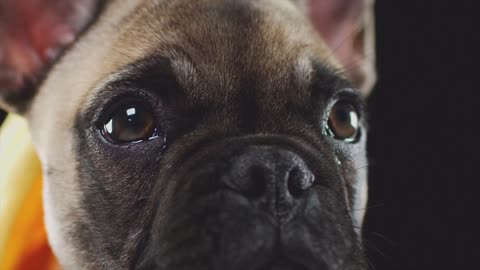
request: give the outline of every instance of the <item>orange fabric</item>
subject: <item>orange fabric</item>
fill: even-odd
[[[58,270],[60,268],[49,246],[43,220],[42,193],[42,178],[38,177],[33,184],[29,193],[19,212],[12,229],[12,232],[7,244],[7,249],[6,262],[2,262],[6,270]]]

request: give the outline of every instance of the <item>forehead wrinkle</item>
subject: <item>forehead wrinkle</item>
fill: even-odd
[[[171,59],[171,63],[172,69],[176,77],[179,84],[185,89],[193,89],[198,87],[199,78],[198,71],[194,64],[189,60],[185,57],[182,56]]]
[[[290,1],[265,0],[267,1],[237,1],[234,6],[231,1],[180,1],[170,4],[154,5],[163,16],[142,16],[143,11],[137,14],[138,20],[147,20],[147,30],[140,31],[133,40],[135,45],[141,40],[152,38],[155,42],[141,42],[150,48],[144,51],[155,52],[172,56],[171,47],[177,47],[187,58],[174,60],[173,64],[179,78],[179,83],[187,89],[186,93],[200,102],[208,98],[215,100],[231,100],[242,85],[243,80],[255,80],[261,90],[275,90],[290,95],[299,95],[299,89],[295,89],[296,93],[292,93],[290,89],[282,89],[290,76],[297,77],[303,89],[307,83],[311,72],[305,59],[296,63],[298,56],[303,49],[298,47],[310,47],[313,41],[308,36],[305,28],[300,29],[291,25],[306,25],[303,16]],[[209,98],[204,93],[205,87],[209,88]],[[174,12],[177,16],[167,16]],[[169,36],[165,33],[176,33]]]
[[[266,1],[239,2],[236,6],[225,5],[223,1],[214,1],[215,5],[208,6],[208,1],[191,2],[181,1],[166,5],[154,5],[159,11],[155,17],[144,16],[140,9],[137,19],[148,21],[143,31],[133,31],[134,37],[129,33],[125,38],[131,41],[127,47],[134,51],[141,42],[144,56],[152,53],[164,55],[171,60],[172,67],[180,85],[186,89],[185,93],[195,101],[206,102],[211,101],[229,104],[245,86],[243,81],[248,80],[248,86],[253,86],[264,99],[269,99],[268,104],[279,108],[283,106],[277,100],[285,100],[285,95],[297,99],[303,96],[313,77],[312,65],[308,59],[306,49],[313,55],[317,52],[316,39],[312,39],[305,24],[303,16],[290,2],[285,0],[280,11],[273,12],[272,8],[278,8],[278,3],[272,4],[274,0]],[[296,81],[294,87],[285,87],[292,78]],[[165,16],[172,12],[179,16]],[[322,50],[322,56],[327,57],[326,53]],[[292,27],[292,25],[302,25],[302,27]],[[207,86],[209,95],[205,95]],[[284,98],[278,99],[278,94]]]
[[[184,82],[187,86],[188,92],[196,101],[212,101],[217,102],[222,100],[224,104],[235,96],[241,86],[241,82],[247,74],[253,75],[252,68],[255,64],[254,56],[257,42],[256,20],[259,16],[254,16],[255,11],[250,10],[250,6],[238,2],[236,6],[218,4],[210,6],[198,4],[198,10],[186,12],[191,15],[191,20],[179,22],[177,29],[180,33],[178,42],[183,52],[188,55],[190,62],[186,67],[188,79]],[[185,64],[177,63],[180,71]],[[208,86],[208,95],[203,90]]]
[[[86,104],[85,108],[89,108],[102,101],[98,99],[103,96],[107,92],[111,92],[118,88],[132,85],[141,88],[143,83],[148,83],[149,77],[153,74],[158,74],[160,78],[164,76],[168,78],[172,76],[176,81],[178,77],[186,80],[196,75],[195,70],[188,60],[179,56],[172,59],[158,55],[154,55],[134,61],[125,65],[118,70],[105,76],[93,83],[89,90],[85,92],[82,103]],[[157,92],[157,87],[148,87],[144,90],[155,92]]]
[[[305,93],[307,93],[310,86],[312,82],[313,73],[314,71],[312,62],[310,58],[306,55],[301,55],[298,59],[296,64],[295,67],[295,73],[301,89]]]

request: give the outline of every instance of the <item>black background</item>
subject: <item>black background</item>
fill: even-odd
[[[371,160],[370,175],[370,198],[365,230],[369,258],[376,269],[394,270],[447,269],[480,269],[479,223],[476,217],[479,213],[478,191],[480,186],[477,127],[480,123],[479,75],[480,25],[480,14],[477,1],[432,1],[418,0],[386,1],[378,0],[377,5],[377,53],[379,73],[379,82],[369,101],[371,118],[369,152]]]
[[[478,238],[480,225],[476,217],[479,213],[477,195],[480,185],[477,160],[478,138],[477,127],[480,123],[478,91],[480,37],[480,11],[475,5],[475,1],[417,0],[387,1],[377,0],[377,56],[379,72],[379,82],[369,101],[370,113],[369,155],[371,160],[370,171],[370,195],[369,206],[364,232],[369,260],[373,269],[387,270],[464,269],[479,269],[480,249]]]

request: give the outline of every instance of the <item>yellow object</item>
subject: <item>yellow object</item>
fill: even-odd
[[[42,177],[41,165],[34,150],[26,122],[20,116],[9,115],[0,129],[0,270],[49,270],[58,268],[56,261],[48,245],[43,220],[43,212],[41,195]]]

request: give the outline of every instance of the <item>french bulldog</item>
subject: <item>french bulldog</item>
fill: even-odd
[[[256,270],[335,270],[366,269],[360,232],[367,198],[366,122],[364,100],[375,80],[373,49],[372,0],[109,0],[0,0],[0,102],[3,109],[23,115],[28,121],[33,141],[43,167],[45,220],[50,244],[64,269]]]

